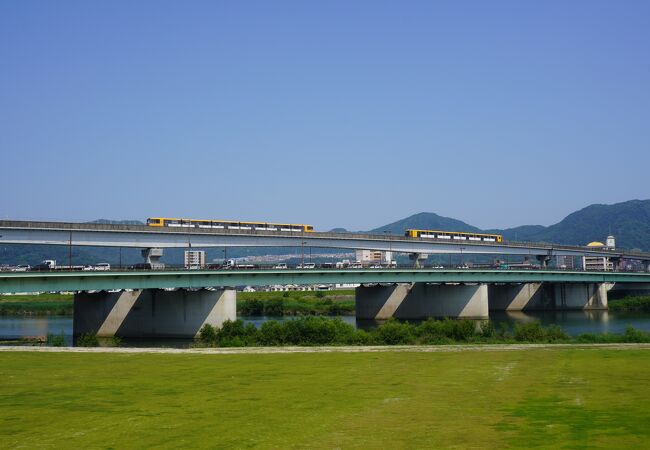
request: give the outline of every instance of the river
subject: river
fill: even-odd
[[[537,311],[535,312],[491,312],[491,320],[497,325],[504,322],[511,326],[517,323],[523,323],[533,320],[539,321],[545,326],[555,324],[559,326],[572,337],[584,333],[622,333],[628,325],[646,331],[650,331],[650,313],[634,312],[580,311]],[[6,344],[18,339],[29,337],[43,337],[49,334],[58,335],[63,334],[68,345],[72,343],[72,316],[0,316],[0,341]],[[187,339],[126,339],[122,340],[122,346],[133,347],[144,347],[148,346],[161,347],[188,347],[192,341]],[[295,316],[283,317],[238,317],[247,323],[251,323],[259,327],[267,320],[293,320]],[[341,316],[343,321],[357,327],[365,329],[377,326],[377,322],[364,320],[358,320],[353,316]]]

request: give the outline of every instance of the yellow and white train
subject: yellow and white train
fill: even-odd
[[[147,218],[147,225],[154,227],[168,227],[191,228],[218,229],[247,230],[262,231],[279,231],[302,232],[314,232],[313,226],[302,224],[290,224],[280,223],[258,222],[233,221],[227,220],[205,220],[174,218]]]
[[[454,241],[504,242],[502,235],[494,234],[459,232],[454,232],[433,230],[429,230],[407,229],[404,236],[410,237],[414,237],[430,239],[440,239]]]

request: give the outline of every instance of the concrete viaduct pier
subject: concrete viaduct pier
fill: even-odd
[[[236,320],[236,295],[234,289],[188,291],[188,290],[169,291],[158,289],[142,289],[129,291],[113,292],[79,293],[74,296],[73,334],[77,336],[88,333],[94,333],[101,337],[170,337],[195,338],[205,323],[219,328],[227,320]]]
[[[490,311],[563,310],[607,310],[608,291],[612,288],[613,283],[541,283],[506,283],[498,284],[476,283],[421,283],[362,286],[356,288],[356,318],[380,320],[389,318],[406,319],[425,319],[431,317],[442,317],[476,319],[487,319]]]

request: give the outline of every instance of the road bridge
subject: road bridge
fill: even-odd
[[[621,290],[629,286],[636,292],[650,288],[650,273],[560,271],[554,270],[432,269],[403,269],[221,270],[69,272],[0,272],[0,293],[76,291],[74,302],[74,334],[93,332],[106,336],[195,336],[206,322],[218,327],[223,321],[236,319],[236,287],[296,284],[360,284],[356,289],[356,313],[358,318],[366,319],[448,317],[487,319],[491,310],[521,311],[531,309],[606,309],[608,291],[613,288]]]

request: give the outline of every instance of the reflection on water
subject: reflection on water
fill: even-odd
[[[584,311],[531,311],[519,312],[491,311],[490,318],[495,324],[504,323],[511,327],[517,323],[523,323],[531,321],[540,321],[545,326],[555,324],[559,326],[572,337],[584,333],[623,333],[626,327],[631,326],[644,331],[650,331],[650,313],[632,312]],[[25,338],[44,337],[49,334],[58,335],[63,333],[67,345],[71,345],[72,339],[72,316],[44,316],[40,317],[20,316],[0,316],[0,340],[5,342]],[[162,347],[185,348],[190,347],[192,339],[179,339],[165,338],[163,339],[122,339],[122,346],[133,347]],[[284,321],[295,320],[295,316],[273,317],[245,317],[240,317],[245,323],[251,323],[258,327],[268,320]],[[353,326],[364,329],[376,327],[379,322],[366,320],[358,320],[353,316],[340,316],[341,320]]]

